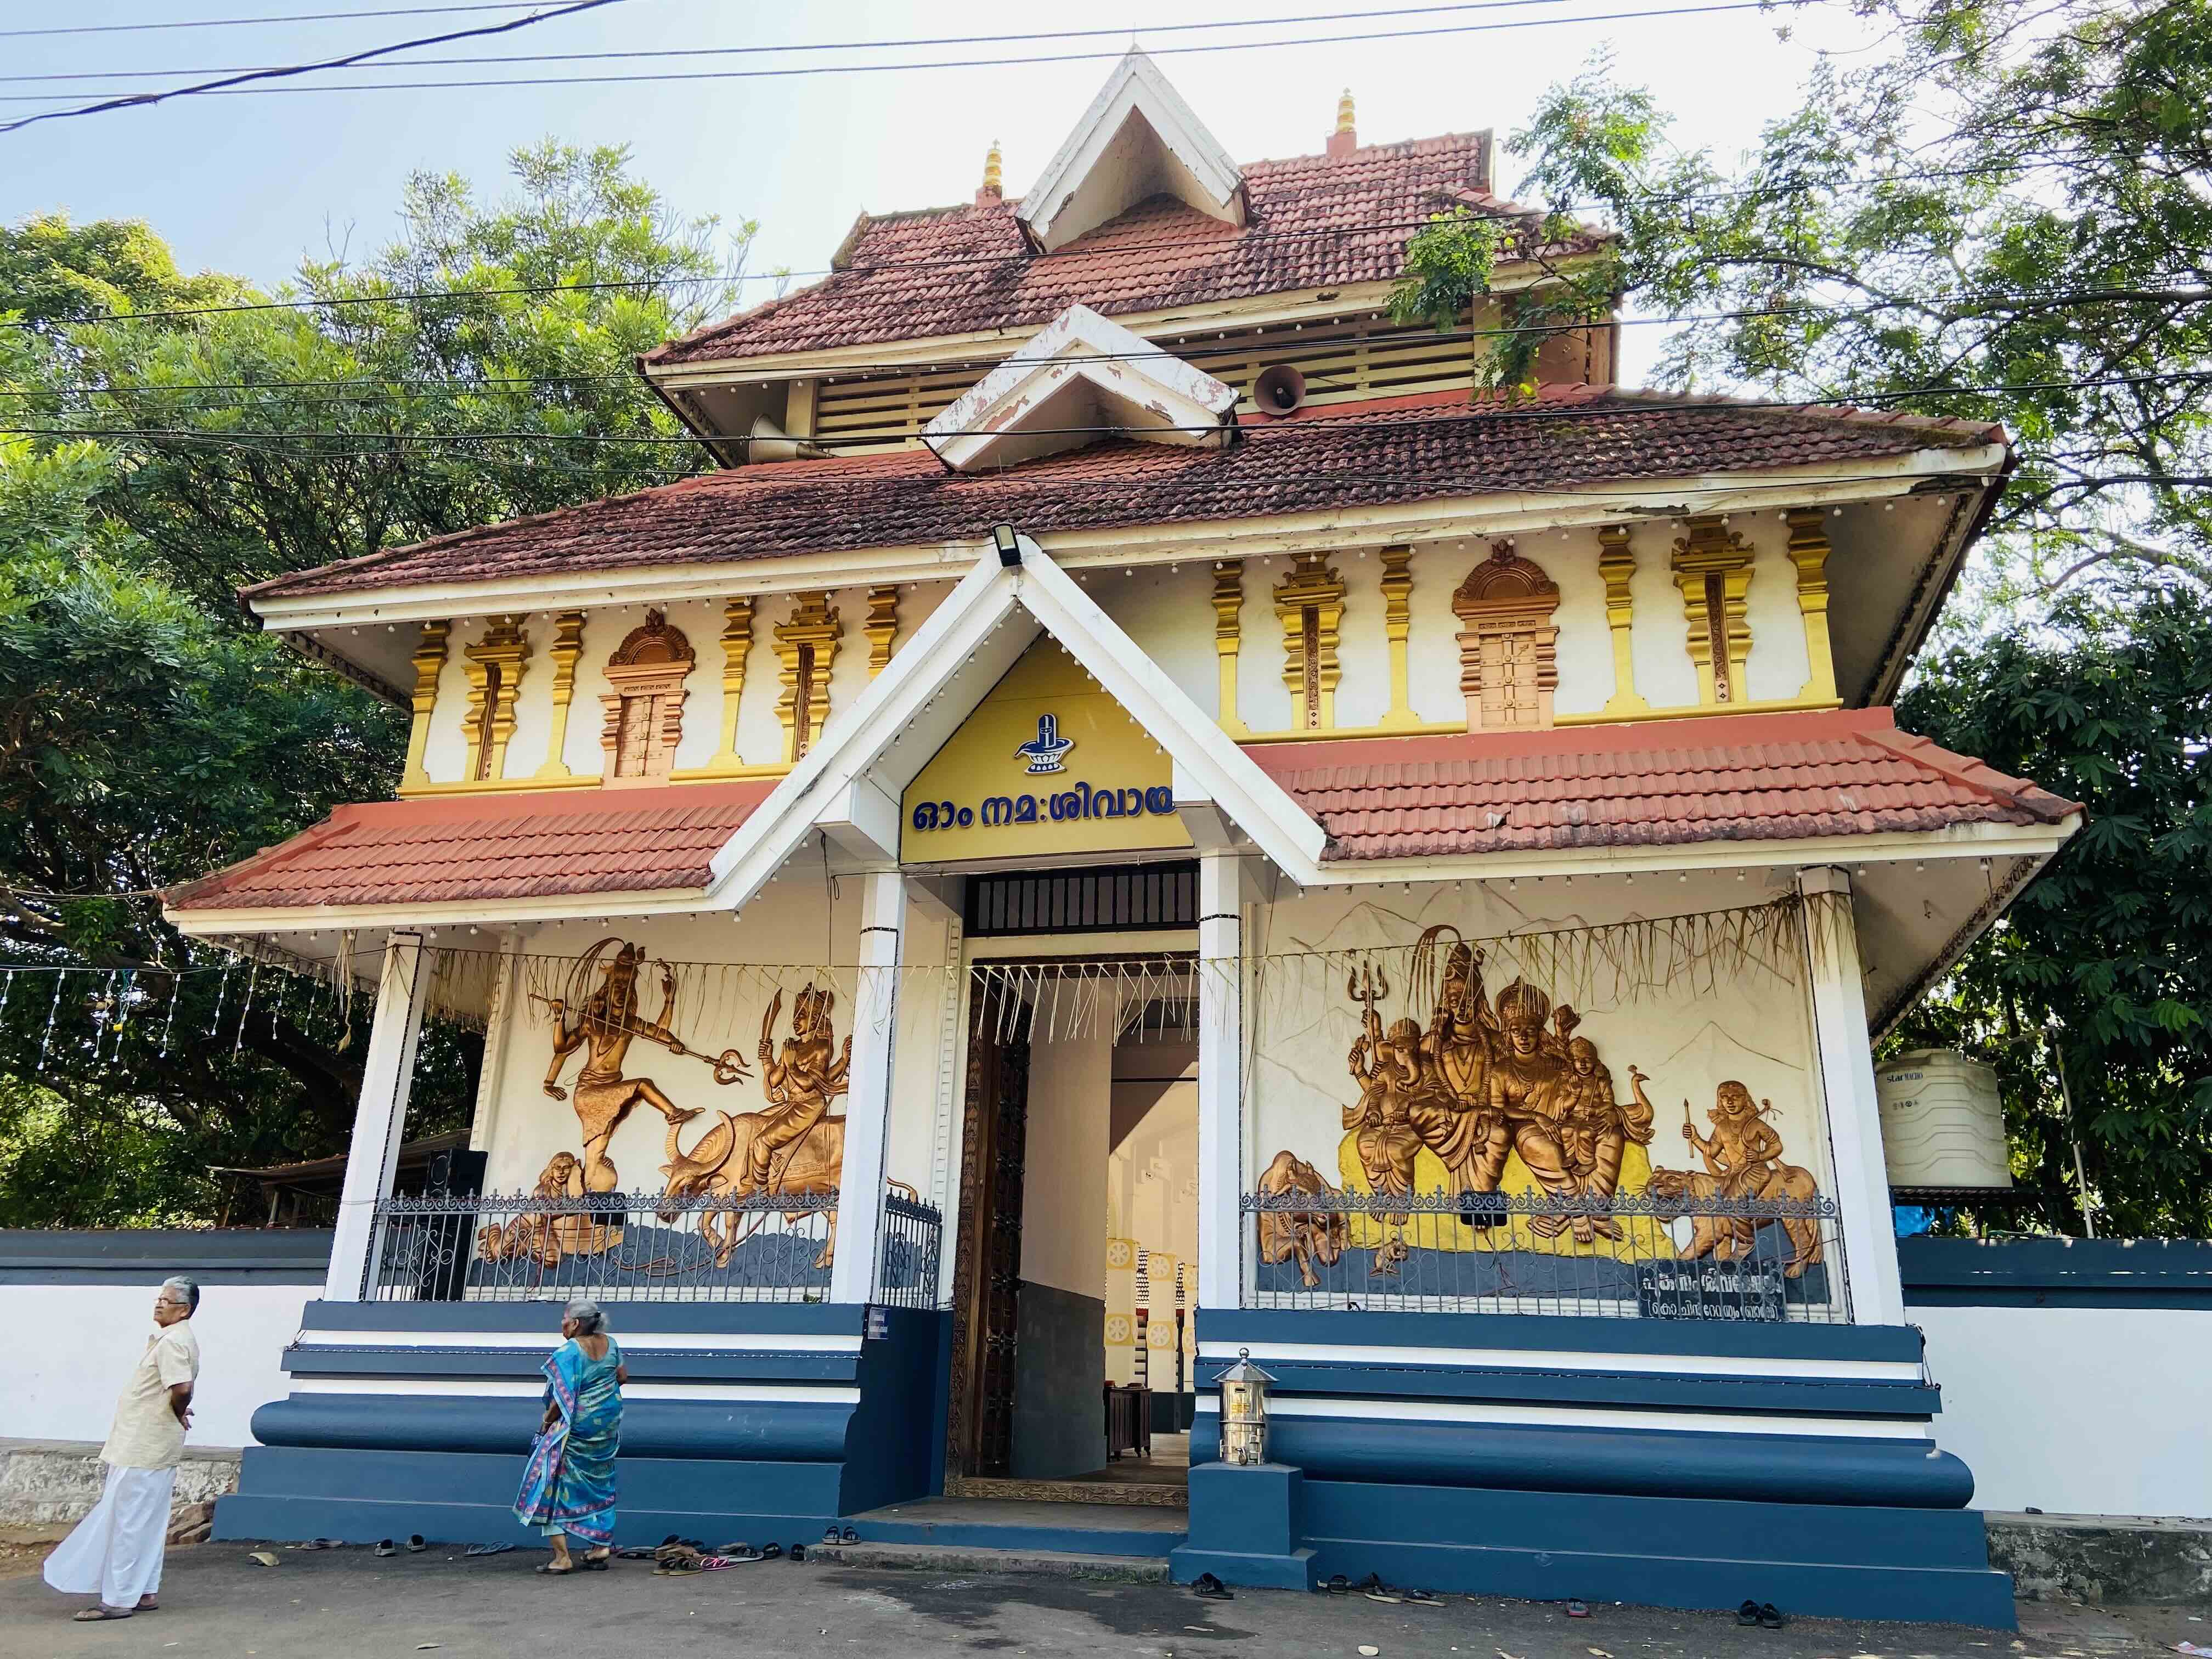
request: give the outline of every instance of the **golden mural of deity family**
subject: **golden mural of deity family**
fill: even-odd
[[[1378,1010],[1393,989],[1371,960],[1352,970],[1346,989],[1362,1015],[1347,1066],[1359,1094],[1341,1121],[1369,1190],[1378,1198],[1410,1198],[1415,1192],[1417,1159],[1425,1151],[1443,1166],[1454,1194],[1496,1194],[1515,1154],[1541,1192],[1562,1203],[1527,1218],[1528,1232],[1542,1240],[1570,1234],[1577,1245],[1623,1237],[1620,1221],[1605,1211],[1620,1188],[1626,1146],[1651,1145],[1656,1115],[1643,1071],[1628,1066],[1629,1098],[1619,1098],[1613,1077],[1575,1010],[1518,976],[1490,1000],[1480,975],[1485,956],[1445,924],[1422,933],[1408,963],[1414,996],[1437,988],[1427,1024],[1406,1016],[1386,1024]],[[1716,1199],[1813,1199],[1818,1191],[1807,1170],[1782,1161],[1783,1142],[1746,1085],[1734,1079],[1719,1084],[1705,1134],[1692,1127],[1686,1099],[1682,1134],[1704,1163],[1703,1171],[1653,1169],[1646,1193],[1656,1215],[1683,1214]],[[1342,1215],[1283,1211],[1261,1214],[1261,1255],[1268,1262],[1294,1261],[1310,1285],[1312,1261],[1334,1262],[1348,1238]],[[1747,1218],[1699,1217],[1682,1255],[1730,1257],[1750,1253],[1756,1224]],[[1262,1195],[1333,1192],[1319,1171],[1286,1150],[1278,1154],[1259,1183]],[[1818,1231],[1808,1219],[1787,1218],[1792,1277],[1821,1257]],[[1387,1272],[1408,1252],[1395,1231],[1378,1249],[1376,1271]],[[1393,1230],[1404,1227],[1407,1211],[1382,1217]],[[1450,938],[1438,975],[1437,951]]]
[[[639,1040],[707,1066],[720,1086],[749,1081],[755,1074],[735,1049],[712,1055],[689,1046],[677,1033],[678,981],[673,967],[660,963],[661,1007],[657,1019],[644,1017],[638,986],[647,959],[641,947],[610,938],[597,944],[571,967],[559,996],[532,996],[546,1008],[554,1041],[543,1092],[573,1106],[582,1138],[582,1153],[556,1152],[538,1179],[536,1197],[580,1199],[617,1191],[621,1176],[608,1154],[614,1133],[641,1103],[659,1113],[667,1124],[660,1220],[672,1223],[691,1212],[721,1267],[762,1217],[734,1207],[750,1198],[836,1194],[842,1173],[846,1122],[829,1109],[847,1091],[852,1040],[838,1043],[832,1022],[836,993],[809,981],[794,998],[790,1030],[779,1047],[774,1036],[784,995],[778,988],[763,1013],[757,1057],[765,1108],[753,1112],[726,1112],[687,1149],[680,1146],[680,1130],[703,1109],[678,1105],[653,1078],[631,1073],[631,1050]],[[563,1254],[592,1254],[620,1243],[621,1229],[586,1213],[530,1214],[480,1234],[480,1253],[489,1261],[533,1258],[554,1266]],[[571,1057],[584,1055],[571,1090],[559,1080]],[[825,1241],[817,1267],[830,1266],[832,1244]],[[726,1199],[727,1205],[696,1205],[702,1199]],[[830,1212],[829,1241],[835,1241],[835,1211]]]

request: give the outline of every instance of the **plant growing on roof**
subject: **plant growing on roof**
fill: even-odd
[[[1389,316],[1400,325],[1425,322],[1444,333],[1473,316],[1478,301],[1492,293],[1492,275],[1501,258],[1537,264],[1545,273],[1537,284],[1504,299],[1498,312],[1506,331],[1497,333],[1476,374],[1479,386],[1534,393],[1540,349],[1563,330],[1584,327],[1608,309],[1619,288],[1609,252],[1578,253],[1573,266],[1547,257],[1547,250],[1562,244],[1578,229],[1562,216],[1528,215],[1510,221],[1478,214],[1463,206],[1434,216],[1407,244],[1404,272],[1389,298]]]

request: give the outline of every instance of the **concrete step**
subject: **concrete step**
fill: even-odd
[[[914,1570],[951,1574],[1015,1572],[1115,1583],[1169,1583],[1170,1571],[1166,1558],[1085,1553],[1030,1549],[1009,1549],[866,1541],[833,1548],[809,1549],[808,1562],[857,1568]]]

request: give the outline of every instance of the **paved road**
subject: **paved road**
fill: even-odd
[[[2023,1607],[2038,1626],[2025,1639],[1955,1627],[1797,1620],[1782,1633],[1740,1629],[1729,1618],[1600,1604],[1590,1620],[1568,1621],[1555,1606],[1452,1597],[1436,1608],[1250,1590],[1228,1603],[1205,1602],[1175,1587],[1029,1576],[863,1570],[836,1562],[774,1562],[687,1578],[655,1577],[648,1563],[617,1563],[611,1571],[551,1581],[532,1573],[543,1554],[526,1551],[474,1560],[442,1549],[379,1561],[364,1549],[279,1553],[277,1568],[253,1565],[244,1545],[219,1544],[172,1551],[160,1612],[106,1626],[69,1623],[72,1606],[27,1571],[0,1578],[0,1655],[9,1659],[111,1654],[210,1659],[406,1659],[421,1651],[455,1659],[590,1656],[592,1659],[718,1659],[860,1655],[868,1659],[931,1659],[972,1653],[1194,1659],[1205,1655],[1356,1656],[1366,1644],[1391,1659],[2120,1659],[2157,1652],[2100,1613]]]

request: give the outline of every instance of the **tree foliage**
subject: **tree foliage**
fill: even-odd
[[[0,234],[0,287],[25,326],[0,328],[0,390],[21,435],[0,443],[0,963],[98,968],[104,976],[19,974],[0,1022],[0,1224],[82,1224],[220,1215],[226,1193],[208,1166],[249,1167],[341,1150],[351,1121],[363,1036],[325,994],[248,972],[222,973],[164,921],[152,894],[295,834],[340,803],[387,795],[404,749],[404,717],[251,628],[234,601],[236,586],[451,530],[637,488],[701,465],[694,445],[572,442],[604,436],[678,439],[681,430],[634,374],[634,355],[726,307],[749,234],[675,216],[615,150],[546,144],[516,155],[513,198],[486,207],[459,177],[417,176],[406,189],[400,238],[365,262],[311,261],[275,296],[224,276],[185,276],[144,225],[37,218]],[[451,1127],[466,1101],[477,1039],[448,1030],[428,1036],[410,1133]],[[88,1004],[137,990],[137,1019],[101,1036]]]

